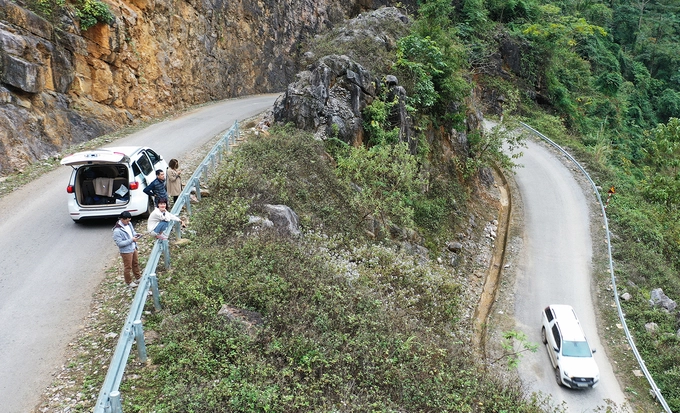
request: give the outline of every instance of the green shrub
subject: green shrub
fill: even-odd
[[[108,5],[98,0],[78,0],[75,5],[76,14],[80,20],[80,28],[84,31],[97,24],[97,23],[112,24],[116,20],[109,8]]]
[[[362,147],[352,148],[348,156],[337,159],[337,173],[340,179],[358,186],[351,200],[353,207],[362,212],[363,217],[373,216],[385,225],[394,224],[400,226],[412,227],[414,214],[412,200],[418,197],[424,185],[424,180],[419,176],[416,158],[412,156],[406,143],[401,142],[393,145],[388,144],[378,145],[368,148]]]
[[[396,96],[394,101],[387,103],[382,95],[365,108],[362,114],[364,129],[368,137],[367,141],[368,145],[377,145],[394,144],[399,141],[399,125],[393,125],[390,119],[393,110],[398,107],[399,102]]]
[[[215,201],[215,213],[221,209],[234,209],[223,213],[233,217],[221,225],[227,231],[233,231],[249,219],[247,215],[257,215],[262,213],[264,204],[285,204],[296,212],[303,227],[310,230],[320,226],[330,229],[347,231],[348,236],[354,236],[356,227],[361,221],[348,203],[351,196],[350,187],[337,179],[331,160],[325,152],[324,143],[314,139],[311,134],[288,127],[276,127],[271,129],[269,135],[252,136],[235,151],[225,162],[217,177],[211,183],[211,190],[216,196],[209,197],[208,202],[221,198],[230,201]],[[337,143],[339,149],[346,144],[336,140],[330,140]]]
[[[107,4],[99,0],[76,0],[67,3],[66,0],[33,0],[28,3],[28,8],[39,14],[56,24],[58,23],[58,16],[66,12],[67,9],[72,9],[79,20],[81,30],[84,31],[99,23],[111,25],[115,22],[115,17],[112,13]]]

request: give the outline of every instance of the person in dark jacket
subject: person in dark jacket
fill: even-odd
[[[168,199],[165,180],[165,171],[158,169],[160,170],[156,170],[156,179],[143,189],[143,192],[150,196],[154,198],[154,204],[157,208],[159,199]]]
[[[113,229],[113,239],[118,247],[124,266],[124,280],[127,285],[132,288],[138,285],[131,279],[131,273],[134,274],[135,280],[139,281],[141,274],[138,259],[137,242],[141,236],[135,230],[131,222],[132,217],[129,211],[124,211],[119,215],[119,219]]]

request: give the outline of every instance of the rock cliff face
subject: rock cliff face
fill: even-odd
[[[246,0],[235,2],[220,0],[111,0],[107,2],[116,19],[111,26],[99,24],[84,32],[79,31],[76,22],[66,14],[55,19],[59,24],[53,24],[22,7],[20,1],[0,0],[0,175],[11,173],[38,159],[55,155],[65,146],[82,142],[134,122],[159,116],[167,112],[200,103],[248,94],[283,91],[298,71],[298,46],[306,39],[362,12],[397,3],[413,10],[416,1],[358,0],[336,2],[329,0]]]

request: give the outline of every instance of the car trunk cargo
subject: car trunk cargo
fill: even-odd
[[[128,187],[130,180],[126,166],[122,164],[118,164],[100,165],[86,165],[82,166],[76,170],[75,189],[77,203],[83,207],[92,206],[113,205],[124,205],[128,203],[130,198],[130,193]]]

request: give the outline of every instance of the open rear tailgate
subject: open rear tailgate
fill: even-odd
[[[78,152],[63,158],[60,163],[64,165],[76,166],[94,163],[119,163],[128,161],[128,157],[122,152],[116,152],[105,149],[97,149],[88,151]]]

